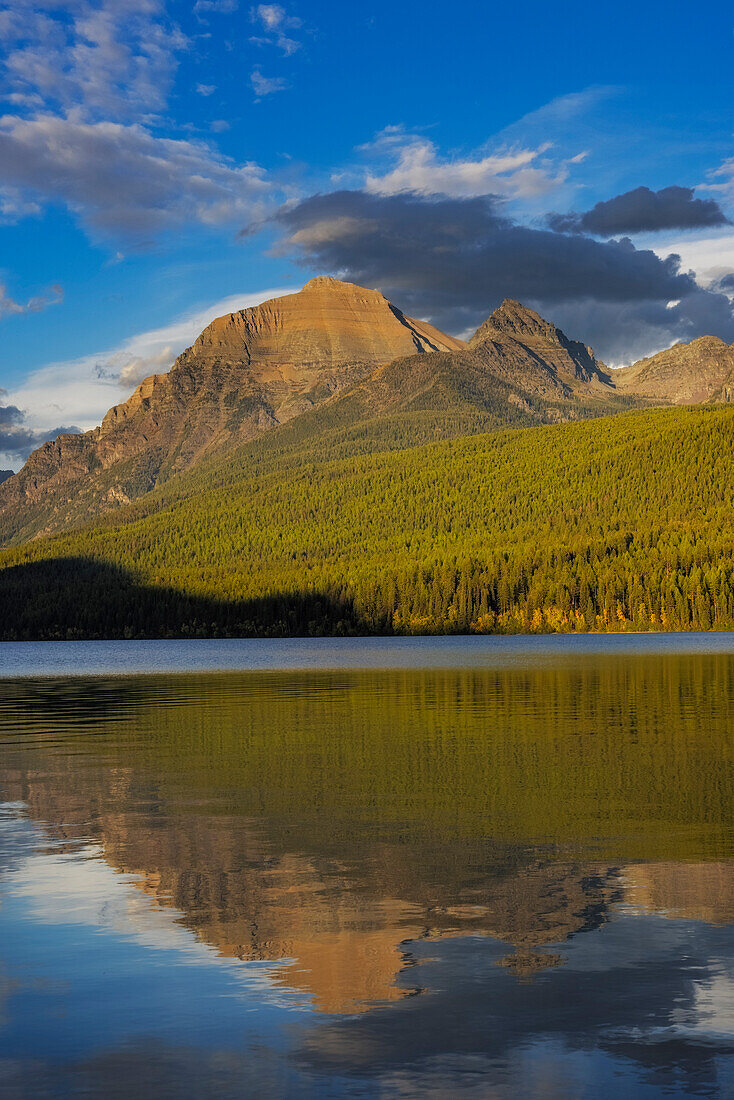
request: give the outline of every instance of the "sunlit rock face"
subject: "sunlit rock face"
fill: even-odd
[[[398,356],[459,348],[463,343],[442,333],[429,324],[408,319],[379,292],[327,277],[316,277],[298,292],[214,320],[179,358],[170,372],[145,379],[129,400],[106,413],[99,434],[114,461],[115,430],[128,424],[176,434],[183,445],[173,463],[178,470],[193,462],[200,453],[237,435],[246,439],[275,424],[284,422]],[[170,402],[184,401],[180,417]]]
[[[658,403],[689,405],[710,402],[722,403],[734,401],[734,347],[714,336],[703,336],[689,343],[679,343],[668,349],[611,373],[618,392],[647,398]]]
[[[456,350],[464,344],[428,324],[407,318],[379,292],[327,277],[316,277],[296,293],[215,319],[176,361],[169,373],[147,377],[127,401],[109,410],[100,426],[81,436],[63,435],[34,452],[21,472],[6,483],[0,493],[0,510],[3,514],[2,541],[54,531],[138,497],[173,474],[196,465],[203,457],[251,439],[315,406],[399,356]]]

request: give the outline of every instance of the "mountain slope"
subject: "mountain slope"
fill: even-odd
[[[604,367],[584,345],[568,340],[562,332],[519,303],[506,300],[474,334],[467,347],[448,353],[435,352],[421,357],[397,358],[322,407],[320,419],[343,423],[396,414],[435,411],[473,412],[485,415],[484,429],[565,421],[627,409],[631,400],[623,401],[610,383]]]
[[[20,473],[0,486],[1,541],[62,529],[139,496],[177,472],[194,466],[206,455],[253,438],[313,406],[372,372],[376,367],[399,356],[460,348],[463,342],[443,334],[429,324],[407,318],[378,292],[326,277],[316,277],[299,292],[214,320],[178,359],[169,373],[147,377],[126,402],[109,410],[100,427],[79,436],[64,435],[36,450]]]
[[[301,465],[264,462],[260,447],[251,447],[235,478],[116,525],[108,519],[94,527],[0,552],[0,602],[4,637],[276,635],[306,633],[401,633],[651,629],[731,629],[734,625],[734,494],[733,407],[636,410],[602,419],[477,435],[393,451],[320,458],[314,450]]]
[[[411,445],[422,440],[490,429],[561,421],[622,410],[631,403],[617,395],[591,351],[518,303],[506,301],[477,332],[468,346],[402,314],[380,294],[328,278],[315,278],[298,293],[214,321],[168,373],[145,380],[127,402],[110,410],[100,428],[81,436],[63,436],[37,451],[19,474],[0,487],[0,542],[7,544],[77,526],[99,514],[116,510],[162,484],[210,464],[213,458],[286,422],[298,424],[290,436],[305,442],[333,428],[354,429],[361,421],[403,417],[392,441],[390,424],[374,425],[375,447]]]
[[[529,325],[543,325],[546,360],[524,343],[501,330],[506,302],[494,313],[490,339],[472,338],[471,345],[450,353],[434,352],[394,360],[362,381],[244,446],[207,459],[111,515],[109,521],[123,524],[171,507],[216,487],[236,486],[242,478],[265,486],[287,476],[298,476],[303,466],[398,450],[430,442],[492,431],[601,416],[635,407],[637,399],[620,396],[604,379],[603,366],[584,345],[574,343],[532,311],[511,302],[514,317],[526,313]],[[569,344],[581,361],[580,366],[568,351]]]
[[[612,379],[619,392],[674,404],[696,404],[708,402],[724,403],[734,401],[734,347],[714,336],[703,336],[687,344],[681,343],[612,373]]]

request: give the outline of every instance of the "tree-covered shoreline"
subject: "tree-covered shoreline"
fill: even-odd
[[[371,452],[361,431],[358,446],[328,447],[317,437],[307,444],[297,436],[279,451],[275,439],[243,448],[214,473],[204,472],[93,526],[0,553],[0,635],[4,638],[269,636],[371,634],[511,633],[734,629],[734,410],[724,406],[634,411],[596,420],[486,433]]]

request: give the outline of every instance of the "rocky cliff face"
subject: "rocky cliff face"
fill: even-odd
[[[482,348],[485,354],[495,350],[498,357],[511,364],[514,359],[520,372],[527,375],[532,386],[535,376],[545,378],[545,384],[555,388],[565,388],[569,393],[577,391],[588,392],[589,387],[598,392],[607,392],[610,387],[609,374],[604,364],[596,359],[592,349],[579,341],[569,340],[561,330],[531,309],[512,299],[506,299],[479,328],[470,341],[470,348]]]
[[[0,535],[3,542],[54,532],[135,498],[178,471],[189,468],[207,454],[253,438],[321,402],[399,356],[457,349],[464,344],[427,324],[407,318],[380,293],[324,276],[310,280],[300,292],[216,319],[178,359],[169,373],[147,377],[126,402],[109,410],[99,427],[81,436],[62,435],[32,454],[22,471],[0,486]]]
[[[695,404],[710,402],[731,402],[734,398],[734,347],[714,336],[703,336],[687,344],[682,343],[612,373],[612,379],[619,392],[640,395],[658,403]]]
[[[358,408],[353,415],[400,412],[419,409],[472,409],[492,415],[505,424],[539,423],[575,419],[596,409],[599,413],[617,411],[623,407],[603,364],[596,360],[591,349],[578,342],[569,340],[559,329],[522,304],[507,299],[476,332],[465,348],[393,360],[335,401],[340,408],[350,404]]]

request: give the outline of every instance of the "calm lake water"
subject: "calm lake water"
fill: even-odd
[[[0,971],[0,1093],[3,1097],[439,1097],[504,1098],[734,1097],[734,638],[731,634],[583,638],[7,644],[0,646]]]

